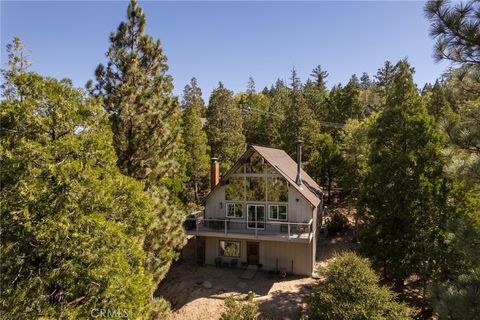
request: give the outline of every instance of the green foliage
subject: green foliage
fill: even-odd
[[[150,302],[148,311],[146,314],[145,319],[158,320],[162,320],[169,319],[169,318],[171,314],[171,309],[170,303],[162,298],[155,298]]]
[[[343,215],[336,211],[335,211],[331,217],[327,218],[326,224],[327,232],[328,236],[333,236],[348,231],[351,227],[347,218]]]
[[[327,121],[344,124],[349,118],[362,119],[364,116],[364,107],[361,98],[361,89],[357,79],[357,81],[350,80],[348,84],[344,87],[339,86],[335,86],[331,91],[328,98],[328,108]],[[334,131],[333,135],[336,135],[336,131]]]
[[[7,61],[7,68],[0,71],[5,81],[1,86],[3,91],[2,95],[5,97],[15,95],[16,93],[15,91],[16,87],[13,81],[17,75],[24,73],[27,71],[31,64],[32,63],[28,60],[29,56],[26,50],[26,48],[19,37],[13,37],[12,42],[6,45]]]
[[[0,119],[2,124],[0,156],[2,189],[1,208],[2,259],[0,277],[2,285],[1,294],[1,306],[3,317],[10,319],[57,318],[89,318],[92,308],[106,308],[125,309],[132,318],[140,317],[146,310],[154,289],[152,275],[145,270],[146,257],[142,247],[145,233],[153,222],[152,205],[143,189],[143,184],[121,174],[117,167],[107,116],[101,107],[100,100],[85,96],[82,91],[72,88],[70,81],[59,81],[32,73],[22,72],[8,79],[17,94],[8,96],[1,102]]]
[[[220,83],[218,87],[214,89],[211,95],[207,111],[207,135],[212,155],[220,159],[220,165],[223,172],[229,168],[241,155],[246,150],[245,141],[245,137],[243,133],[243,121],[241,111],[235,103],[233,96],[233,92],[227,89]]]
[[[200,205],[208,191],[209,155],[209,150],[208,141],[206,133],[203,129],[203,125],[201,120],[201,116],[205,109],[205,105],[201,96],[201,91],[197,84],[196,79],[192,78],[190,84],[185,86],[182,104],[183,114],[182,131],[184,147],[186,158],[185,157],[186,176],[189,177],[185,190],[188,194],[188,202]]]
[[[397,320],[404,319],[410,319],[410,309],[405,305],[396,301],[395,296],[388,288],[379,286],[377,277],[371,268],[368,260],[359,257],[353,253],[344,253],[336,256],[334,260],[325,268],[320,268],[318,271],[324,280],[317,284],[309,304],[310,319],[327,320],[350,320],[393,319]]]
[[[448,99],[447,92],[446,88],[437,80],[432,88],[431,93],[428,100],[427,109],[429,114],[439,121],[443,120],[447,115],[450,111],[450,103]]]
[[[435,279],[442,269],[445,240],[445,182],[442,172],[444,162],[442,154],[443,139],[433,118],[429,116],[412,80],[412,70],[406,61],[400,61],[395,67],[395,72],[391,82],[386,88],[386,105],[370,132],[371,150],[368,163],[369,169],[361,191],[360,208],[364,222],[360,231],[362,250],[370,257],[377,268],[382,268],[385,276],[396,280],[398,285],[402,285],[404,279],[413,274],[419,275],[425,289],[427,281]]]
[[[246,139],[249,143],[264,145],[269,145],[267,134],[264,127],[263,128],[265,118],[270,116],[268,109],[270,108],[270,102],[269,97],[261,93],[255,93],[250,90],[246,93],[240,93],[235,96],[235,100],[238,107],[242,110],[243,118],[243,122]]]
[[[269,103],[265,110],[261,118],[259,126],[262,130],[261,141],[257,143],[267,146],[280,148],[282,145],[282,134],[285,116],[285,110],[287,109],[289,97],[289,89],[279,83],[279,86],[272,91],[269,98]],[[249,129],[247,126],[247,134]]]
[[[465,274],[460,275],[455,282],[446,284],[441,283],[437,283],[430,288],[430,296],[434,309],[438,314],[440,319],[462,320],[463,319],[480,319],[480,268],[472,270]]]
[[[471,63],[480,64],[480,49],[479,45],[480,41],[480,19],[478,18],[480,14],[480,3],[476,0],[470,0],[461,2],[451,5],[449,1],[441,0],[429,0],[425,6],[425,13],[431,24],[431,36],[436,39],[435,50],[435,59],[440,60],[447,59],[456,63]]]
[[[340,143],[339,147],[341,152],[342,164],[340,181],[340,185],[345,188],[352,190],[357,190],[361,189],[363,181],[368,171],[368,161],[370,145],[370,140],[368,136],[368,132],[374,124],[378,116],[378,113],[374,113],[363,120],[353,119],[349,119],[344,126],[343,126],[339,136]]]
[[[318,135],[315,145],[313,147],[314,151],[306,168],[308,173],[318,182],[323,185],[327,185],[328,196],[330,197],[332,184],[334,180],[338,177],[339,171],[341,167],[341,154],[337,144],[334,141],[331,135],[326,133]]]
[[[250,292],[246,297],[242,298],[237,298],[230,296],[225,299],[225,303],[227,310],[223,312],[220,318],[222,320],[254,320],[258,318],[258,304],[253,301],[254,294]]]
[[[291,74],[291,89],[289,96],[288,104],[286,106],[284,120],[280,131],[283,144],[283,149],[289,154],[293,156],[296,152],[297,141],[300,140],[304,141],[304,144],[302,153],[306,161],[311,158],[314,151],[314,145],[321,126],[316,120],[315,115],[312,110],[307,104],[302,89],[302,85],[298,77],[294,68]]]
[[[143,180],[155,206],[156,216],[155,227],[147,237],[145,244],[148,254],[148,263],[155,276],[156,281],[161,281],[175,253],[185,242],[185,238],[182,226],[184,214],[178,207],[180,190],[172,193],[166,187],[182,188],[183,184],[183,170],[180,170],[179,160],[183,154],[181,142],[181,117],[179,104],[172,92],[173,86],[171,76],[167,75],[168,65],[159,40],[155,41],[145,33],[146,21],[144,13],[135,0],[132,0],[127,9],[127,20],[121,23],[116,32],[110,35],[110,46],[107,52],[107,66],[99,65],[96,71],[97,83],[93,91],[104,99],[104,108],[109,113],[114,139],[113,144],[118,156],[118,166],[123,173],[136,179]]]

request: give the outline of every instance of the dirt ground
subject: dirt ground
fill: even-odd
[[[163,293],[165,298],[171,302],[173,311],[172,319],[190,319],[194,320],[207,319],[218,319],[224,309],[224,298],[231,295],[238,296],[252,291],[255,295],[255,300],[259,303],[261,319],[301,319],[304,313],[305,301],[311,290],[316,280],[309,277],[288,276],[284,279],[280,279],[277,275],[266,272],[258,272],[252,280],[243,280],[238,277],[243,273],[243,269],[217,268],[211,266],[197,267],[186,263],[179,263],[172,267],[167,278],[159,289]],[[201,286],[204,281],[210,282],[212,287],[208,289]]]
[[[212,266],[199,266],[183,261],[174,264],[158,290],[172,305],[172,320],[202,320],[219,319],[221,314],[224,310],[224,298],[231,295],[238,296],[252,291],[255,295],[255,301],[259,302],[260,319],[291,320],[305,318],[307,301],[317,280],[311,277],[304,277],[289,275],[284,279],[280,279],[278,275],[266,272],[258,272],[252,280],[243,280],[239,278],[244,270],[227,268],[216,268]],[[318,266],[326,266],[336,253],[351,250],[355,250],[356,246],[352,241],[353,234],[351,231],[345,234],[333,237],[321,237],[318,248],[316,260]],[[332,214],[334,208],[351,219],[351,210],[345,208],[345,204],[336,203],[328,213]],[[202,285],[206,280],[211,284],[211,288],[206,288]]]

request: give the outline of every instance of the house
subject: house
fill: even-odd
[[[211,191],[205,200],[205,209],[186,220],[186,233],[197,238],[197,254],[204,263],[209,265],[222,264],[232,266],[256,265],[264,270],[271,270],[311,276],[314,270],[317,234],[322,218],[322,204],[323,192],[316,182],[301,169],[301,140],[297,146],[297,161],[293,161],[284,150],[252,145],[247,150],[225,175],[220,179],[218,159],[213,158],[211,165]]]

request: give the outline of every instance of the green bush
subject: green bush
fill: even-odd
[[[148,309],[145,319],[154,320],[162,320],[167,319],[170,317],[171,313],[170,303],[166,300],[162,298],[155,298],[151,300],[147,307]]]
[[[258,309],[257,303],[253,301],[254,295],[251,291],[246,297],[242,298],[235,298],[232,296],[227,297],[225,300],[225,304],[227,309],[221,316],[220,320],[253,320],[257,319]]]
[[[350,225],[348,219],[343,215],[337,212],[334,212],[333,214],[327,222],[326,224],[327,232],[329,236],[333,236],[337,234],[346,232],[350,229]]]
[[[309,312],[311,319],[328,320],[360,320],[383,319],[394,320],[409,319],[410,311],[406,305],[395,301],[395,294],[388,289],[378,285],[378,278],[370,267],[368,260],[359,257],[354,253],[344,253],[336,256],[334,260],[328,267],[319,269],[319,274],[326,278],[316,286],[312,297],[309,303]]]

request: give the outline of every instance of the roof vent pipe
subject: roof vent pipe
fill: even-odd
[[[216,187],[219,182],[220,178],[220,174],[218,158],[212,157],[211,160],[211,169],[210,182],[211,190],[212,190]]]
[[[296,153],[297,159],[297,168],[296,183],[298,186],[302,186],[301,169],[302,153],[301,155],[302,149],[303,140],[298,140],[297,143]]]

